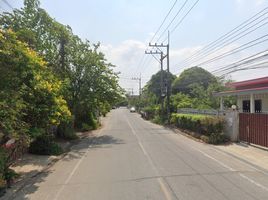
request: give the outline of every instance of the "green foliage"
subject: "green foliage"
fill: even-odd
[[[54,141],[54,137],[50,135],[40,135],[42,136],[38,136],[34,141],[30,143],[29,150],[29,152],[33,154],[44,155],[58,155],[62,153],[63,151],[60,146],[56,143]]]
[[[73,34],[70,27],[61,24],[51,17],[48,14],[44,9],[40,8],[40,2],[37,0],[25,0],[23,9],[16,9],[11,13],[5,13],[0,16],[0,24],[1,28],[0,37],[0,44],[1,48],[0,55],[0,105],[1,109],[0,116],[1,121],[0,128],[7,134],[14,134],[27,133],[30,127],[30,138],[38,133],[34,129],[43,129],[47,132],[51,126],[56,126],[70,120],[72,114],[76,120],[91,113],[98,113],[105,115],[111,108],[122,96],[122,91],[118,84],[118,75],[112,71],[114,66],[106,61],[104,54],[99,51],[100,44],[92,44],[88,41],[83,41],[77,36]],[[75,124],[81,125],[84,121],[77,122]],[[90,122],[95,129],[96,123]],[[94,118],[100,117],[96,115]]]
[[[211,83],[213,83],[217,82],[216,78],[210,73],[202,68],[198,67],[194,67],[184,70],[180,75],[180,76],[175,79],[172,85],[172,90],[174,93],[181,92],[185,94],[191,94],[193,85],[198,85],[206,89],[207,88],[208,88]]]
[[[164,123],[163,122],[160,116],[159,115],[155,115],[153,119],[152,118],[153,123],[160,124]]]
[[[208,143],[213,144],[220,144],[228,141],[228,138],[222,133],[213,133],[209,135]]]
[[[7,151],[6,150],[4,147],[0,147],[0,197],[2,196],[4,191],[5,191],[6,187],[10,187],[11,181],[18,177],[18,175],[14,170],[10,169],[9,168],[10,164],[11,164],[9,160]]]
[[[209,136],[210,134],[215,133],[221,133],[223,132],[224,124],[224,119],[221,117],[217,117],[205,115],[187,114],[172,114],[171,121],[171,123],[175,124],[176,126],[180,128],[185,129]]]
[[[171,100],[170,98],[171,106],[171,111],[173,112],[177,112],[177,109],[180,108],[191,108],[193,107],[193,103],[194,103],[192,98],[189,97],[191,96],[181,93],[176,93],[178,94],[171,95]]]
[[[7,153],[3,147],[0,147],[0,179],[2,179],[6,180],[5,177],[6,170],[7,168],[8,157]]]
[[[158,71],[157,73],[152,76],[150,80],[146,86],[146,89],[148,93],[151,93],[155,95],[158,99],[158,103],[160,103],[161,91],[161,71]],[[163,82],[164,80],[167,85],[169,81],[170,86],[171,84],[175,79],[177,77],[172,74],[165,71],[164,70],[162,75],[163,77]],[[162,95],[166,95],[164,91],[165,91],[165,88],[162,89],[164,90],[162,94]]]
[[[61,138],[69,140],[73,140],[78,139],[78,137],[75,132],[74,128],[74,124],[73,120],[72,120],[65,122],[61,122],[61,123],[58,127],[57,131],[57,135],[60,139]]]
[[[160,114],[160,109],[159,105],[151,105],[153,106],[148,106],[142,109],[142,111],[146,113],[146,116],[145,117],[147,120],[155,118],[156,116]]]
[[[0,96],[0,106],[4,108],[0,113],[1,124],[0,127],[4,134],[10,137],[15,137],[18,135],[28,133],[28,128],[31,127],[42,128],[46,129],[52,125],[58,125],[62,121],[66,120],[70,117],[70,112],[64,99],[61,94],[61,83],[50,71],[46,66],[46,63],[33,51],[28,48],[26,44],[19,41],[13,31],[0,31],[0,44],[1,48],[0,55],[0,77],[1,81],[0,86],[1,91]]]

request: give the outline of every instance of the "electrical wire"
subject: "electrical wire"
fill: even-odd
[[[156,42],[157,42],[161,39],[168,29],[172,24],[177,17],[183,9],[189,0],[185,0],[183,4],[180,8],[176,14],[164,30],[160,35],[157,40]]]
[[[220,78],[222,78],[229,74],[240,71],[251,70],[255,69],[259,69],[268,68],[268,61],[260,63],[257,64],[242,68],[235,69],[225,73],[221,75],[220,74]]]
[[[175,26],[170,32],[170,34],[172,34],[184,20],[192,10],[197,4],[199,1],[200,0],[196,0],[194,4],[192,6],[188,11],[182,18]],[[163,44],[167,39],[168,41],[168,37],[166,37],[163,41]]]
[[[158,28],[156,32],[154,34],[150,41],[150,43],[151,43],[157,34],[160,30],[164,24],[166,20],[175,6],[177,4],[177,0],[175,0],[175,1],[172,6],[169,10],[167,14],[161,24]]]
[[[236,48],[226,52],[220,55],[216,56],[215,57],[202,62],[196,65],[199,66],[210,63],[223,58],[234,54],[242,51],[249,48],[265,42],[268,41],[268,37],[267,39],[265,39],[262,38],[265,38],[268,36],[268,34],[264,35],[258,38],[244,44]],[[261,41],[259,41],[260,39]]]
[[[192,63],[200,60],[203,59],[209,55],[213,54],[218,51],[229,45],[238,40],[261,28],[268,24],[268,21],[267,21],[264,23],[263,24],[259,25],[261,22],[265,21],[268,17],[266,17],[257,23],[249,27],[242,32],[237,34],[234,36],[230,38],[226,41],[214,47],[212,45],[212,49],[208,49],[208,50],[203,52],[198,56],[185,62],[185,64],[192,62]],[[258,25],[260,26],[255,27],[256,25]],[[250,31],[246,32],[248,29]],[[252,28],[255,28],[251,30],[250,30]],[[244,33],[245,31],[246,33]],[[237,37],[238,36],[240,37]]]
[[[177,0],[175,0],[175,1],[169,10],[165,17],[160,25],[151,39],[150,42],[151,43],[164,24],[166,21],[168,17],[174,8],[177,3]],[[148,56],[145,58],[145,54],[144,53],[139,63],[135,73],[136,74],[139,69],[144,66],[144,65],[146,61],[147,60],[143,60],[145,59],[149,57]],[[145,51],[149,49],[147,48],[146,48]]]
[[[217,69],[213,71],[210,72],[212,73],[216,73],[231,69],[236,66],[239,65],[241,65],[249,63],[249,62],[264,58],[264,57],[268,55],[268,49],[263,51],[262,51],[248,57],[242,59],[238,61],[231,64],[226,65],[222,67],[220,67]],[[259,55],[262,55],[258,57],[255,57]]]
[[[13,10],[14,8],[7,0],[3,0],[3,1],[9,8]]]
[[[239,25],[235,27],[235,28],[223,35],[219,37],[219,38],[205,46],[205,47],[199,50],[198,50],[190,56],[179,63],[177,65],[181,64],[185,64],[188,63],[189,60],[193,60],[196,57],[209,49],[210,49],[221,42],[227,39],[234,34],[246,27],[250,24],[254,22],[263,16],[267,14],[267,12],[266,11],[263,15],[262,13],[268,9],[268,7],[266,7],[253,16],[243,22]],[[217,47],[219,47],[218,45]],[[258,16],[259,15],[261,16]],[[255,18],[257,19],[254,19]]]

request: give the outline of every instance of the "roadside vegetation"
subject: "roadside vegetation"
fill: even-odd
[[[105,55],[99,50],[100,44],[94,44],[83,40],[73,33],[71,27],[63,25],[51,17],[45,10],[41,8],[39,0],[24,0],[24,8],[16,9],[11,13],[4,13],[0,15],[0,139],[0,188],[4,188],[13,177],[9,167],[22,151],[17,152],[18,148],[25,149],[29,147],[31,153],[46,155],[62,153],[62,149],[55,143],[55,138],[76,139],[75,130],[81,130],[85,131],[99,128],[99,116],[105,116],[116,102],[122,101],[122,90],[118,84],[118,76],[113,70],[114,66],[105,59]],[[12,152],[16,152],[15,156]]]
[[[223,129],[224,121],[222,117],[214,116],[191,114],[181,114],[177,113],[177,110],[186,108],[202,110],[204,109],[209,110],[219,110],[219,100],[213,96],[213,93],[226,90],[224,84],[225,80],[221,80],[202,68],[198,67],[193,67],[185,70],[178,76],[163,71],[163,77],[164,83],[170,83],[171,86],[170,91],[171,95],[170,98],[171,124],[192,135],[208,143],[218,144],[226,141],[227,138],[223,135]],[[150,81],[144,87],[140,100],[136,98],[136,107],[140,108],[142,116],[146,119],[159,124],[167,124],[167,96],[166,88],[164,85],[161,92],[161,73],[160,71],[151,77]],[[235,103],[234,98],[226,98],[225,102],[225,106],[228,107]],[[161,104],[162,100],[163,102],[163,110]]]
[[[224,129],[224,118],[220,116],[203,115],[193,114],[187,114],[173,113],[171,117],[171,124],[175,125],[178,128],[199,139],[200,139],[206,143],[217,144],[223,143],[229,140],[225,137],[223,133]]]

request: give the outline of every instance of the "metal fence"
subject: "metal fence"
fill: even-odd
[[[223,115],[224,113],[225,112],[217,110],[211,109],[201,109],[203,110],[199,109],[185,108],[179,108],[181,109],[177,109],[177,113],[192,114],[196,114],[211,115]]]
[[[239,139],[246,142],[266,147],[268,147],[268,114],[250,113],[239,113]]]

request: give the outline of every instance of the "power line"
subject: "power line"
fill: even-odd
[[[8,1],[4,0],[3,1],[7,6],[13,10],[14,8]]]
[[[171,35],[184,20],[192,10],[197,4],[199,1],[200,0],[196,0],[196,1],[188,11],[182,18],[175,26],[170,32]],[[164,42],[169,38],[167,37],[162,41]]]
[[[165,29],[160,35],[157,40],[156,42],[158,42],[166,32],[173,22],[177,17],[185,6],[188,1],[189,0],[185,0],[183,4],[176,14]]]
[[[230,64],[220,67],[217,69],[213,71],[210,72],[212,73],[217,73],[227,70],[231,69],[239,65],[243,65],[256,60],[261,59],[266,56],[268,55],[268,49],[267,49],[263,51],[262,51],[248,57],[242,59],[238,61],[231,64]],[[258,57],[255,57],[259,55],[262,55]]]
[[[160,30],[164,24],[166,20],[177,3],[177,0],[175,0],[175,1],[169,10],[162,22],[153,36],[150,41],[151,43],[155,37]],[[139,63],[135,73],[136,74],[139,69],[140,68],[145,65],[146,60],[144,59],[148,59],[148,57],[145,58],[145,54],[144,53]],[[147,48],[144,50],[146,51],[149,49]],[[151,57],[150,57],[151,60],[153,58]]]
[[[193,57],[195,57],[201,54],[205,51],[209,49],[213,46],[214,46],[220,42],[226,39],[235,33],[239,31],[250,24],[257,20],[261,17],[267,14],[267,12],[258,17],[257,17],[259,15],[264,12],[264,11],[268,9],[268,7],[267,7],[263,9],[256,14],[240,24],[230,31],[223,35],[219,37],[219,38],[205,46],[205,47],[199,50],[198,50],[190,56],[180,63],[185,63],[190,60],[193,60]],[[256,17],[258,18],[254,19]]]
[[[265,18],[249,27],[243,31],[235,35],[227,40],[228,41],[222,40],[224,42],[217,44],[219,43],[217,43],[209,48],[203,52],[202,51],[199,55],[192,58],[185,62],[185,64],[192,62],[192,63],[202,59],[220,50],[238,40],[242,38],[259,29],[268,24],[268,21],[260,25],[259,25],[259,24],[267,19],[268,19],[268,17]],[[250,30],[251,31],[245,32],[248,30]],[[255,28],[251,30],[250,29],[252,28]],[[257,27],[254,26],[258,25]],[[268,13],[267,11],[266,15]]]
[[[268,39],[261,40],[262,39],[267,37],[268,35],[267,33],[266,35],[264,35],[258,38],[244,44],[236,48],[226,52],[220,55],[216,56],[215,57],[202,62],[197,65],[198,66],[210,63],[223,58],[228,56],[232,55],[241,51],[257,45],[265,42],[268,41]],[[261,41],[259,41],[260,39]]]
[[[175,1],[170,9],[164,19],[161,24],[157,30],[154,34],[150,41],[150,43],[151,43],[157,34],[160,30],[164,24],[166,20],[175,6],[177,2],[177,0],[175,0]]]
[[[268,68],[268,61],[260,63],[258,63],[247,67],[235,69],[231,71],[225,73],[220,76],[220,78],[222,78],[227,75],[238,71],[242,71],[255,69],[259,69]]]

